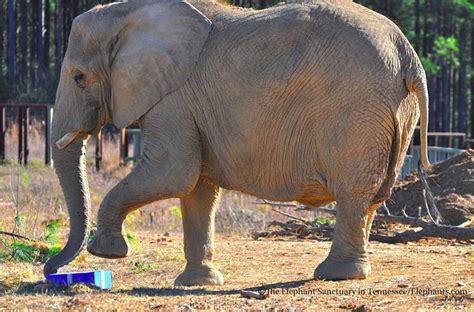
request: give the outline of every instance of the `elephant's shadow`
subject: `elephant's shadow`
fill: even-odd
[[[135,287],[137,288],[127,289],[111,290],[110,293],[115,294],[125,294],[133,296],[155,296],[162,297],[185,296],[196,296],[219,295],[239,295],[242,289],[234,289],[224,290],[201,288],[181,288],[165,287],[161,288],[143,287]],[[77,294],[73,288],[65,287],[57,287],[49,285],[43,282],[37,282],[35,283],[22,283],[14,293],[17,294],[38,294],[55,296],[59,295],[68,296],[73,296]],[[271,289],[285,289],[301,287],[308,282],[312,281],[310,278],[305,280],[301,280],[275,283],[252,287],[244,289],[252,291],[263,291]],[[6,294],[9,287],[0,283],[0,295]]]
[[[195,296],[218,295],[239,295],[242,289],[218,290],[202,288],[194,288],[190,289],[182,288],[173,288],[169,287],[163,288],[147,288],[141,287],[139,288],[133,288],[129,290],[120,290],[116,293],[125,293],[129,295],[136,296],[187,296],[191,295]],[[268,284],[249,288],[245,288],[245,290],[256,291],[263,291],[271,289],[285,289],[301,287],[308,282],[312,281],[310,278],[305,280],[301,280]]]

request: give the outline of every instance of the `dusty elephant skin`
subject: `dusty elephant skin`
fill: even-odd
[[[176,280],[177,285],[223,284],[223,275],[212,265],[215,209],[220,187],[236,190],[272,200],[295,201],[312,205],[324,205],[337,200],[338,210],[334,239],[328,256],[315,270],[314,278],[333,280],[364,278],[371,272],[367,252],[368,236],[375,210],[381,202],[389,198],[416,124],[421,115],[422,162],[425,168],[429,166],[426,154],[427,104],[426,78],[418,57],[398,28],[386,18],[350,1],[312,1],[312,3],[282,5],[263,11],[239,9],[209,1],[192,1],[193,6],[184,1],[158,0],[154,1],[134,1],[97,7],[74,20],[57,94],[53,135],[57,143],[54,153],[56,168],[66,199],[71,221],[70,237],[64,250],[45,265],[44,274],[54,272],[71,261],[84,246],[88,225],[90,201],[85,167],[84,140],[109,121],[122,128],[136,121],[141,126],[144,143],[144,156],[130,174],[107,194],[99,209],[97,234],[87,249],[94,255],[109,258],[126,257],[130,250],[123,233],[122,224],[127,214],[148,203],[171,197],[180,197],[183,217],[186,269]]]

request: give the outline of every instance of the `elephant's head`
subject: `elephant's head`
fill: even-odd
[[[65,196],[70,218],[70,235],[65,248],[56,256],[46,263],[44,273],[49,274],[73,260],[85,244],[90,206],[89,193],[85,167],[85,139],[91,134],[95,133],[106,123],[111,121],[120,128],[125,127],[137,120],[168,94],[180,88],[192,72],[211,29],[211,22],[187,2],[179,0],[135,0],[123,3],[115,3],[105,6],[99,6],[81,15],[74,20],[64,61],[57,93],[53,125],[53,156],[56,170]]]

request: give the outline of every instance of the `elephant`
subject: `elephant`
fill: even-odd
[[[45,264],[44,274],[53,273],[73,260],[84,247],[93,255],[110,259],[129,256],[130,248],[124,234],[123,223],[128,213],[154,201],[179,197],[184,231],[185,268],[175,281],[176,285],[219,285],[224,283],[223,275],[213,263],[215,213],[221,187],[274,201],[293,201],[317,207],[337,202],[337,215],[332,244],[328,256],[315,269],[313,278],[325,280],[365,279],[371,271],[367,248],[371,225],[377,208],[389,198],[419,120],[422,168],[430,168],[427,152],[428,96],[425,71],[414,49],[398,27],[387,18],[349,0],[315,0],[279,5],[263,10],[237,8],[214,0],[130,0],[126,2],[98,6],[74,19],[57,91],[53,124],[53,161],[66,200],[70,221],[69,237],[63,250]],[[140,127],[143,141],[143,155],[131,172],[106,194],[98,210],[96,235],[87,243],[91,207],[86,169],[85,147],[87,138],[111,122],[121,129],[135,123]]]

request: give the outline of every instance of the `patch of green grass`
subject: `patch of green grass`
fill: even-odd
[[[180,206],[175,205],[168,208],[170,213],[170,214],[174,216],[180,220],[182,220],[182,214]]]
[[[29,169],[41,169],[46,168],[46,165],[45,165],[43,160],[39,160],[33,159],[34,160],[29,160],[27,167]]]
[[[126,230],[125,233],[126,238],[131,247],[135,250],[138,250],[142,247],[141,246],[135,235],[129,230]]]
[[[36,262],[39,258],[41,253],[39,249],[35,245],[24,242],[13,242],[10,246],[11,250],[11,254],[10,255],[12,260],[22,262]]]
[[[47,256],[48,259],[53,257],[59,253],[61,251],[62,247],[60,243],[60,232],[62,224],[61,225],[61,220],[57,219],[50,222],[49,222],[46,228],[46,231],[45,240],[48,245],[48,249]]]
[[[0,254],[0,261],[13,261],[31,263],[39,262],[44,263],[48,260],[53,257],[61,251],[62,247],[59,242],[60,240],[60,233],[61,225],[60,220],[52,220],[47,224],[44,238],[39,241],[16,240],[8,241],[4,239],[0,239],[0,241],[5,248]],[[21,215],[17,223],[21,225],[22,220]]]
[[[325,225],[332,226],[335,224],[336,220],[335,218],[331,217],[317,217],[314,222],[317,226],[321,225]]]
[[[51,221],[47,224],[46,229],[45,241],[49,244],[54,245],[59,243],[60,239],[61,220],[60,219],[56,219]]]
[[[155,266],[154,264],[149,262],[144,262],[138,261],[134,263],[134,267],[132,270],[133,273],[140,273],[152,271]]]

